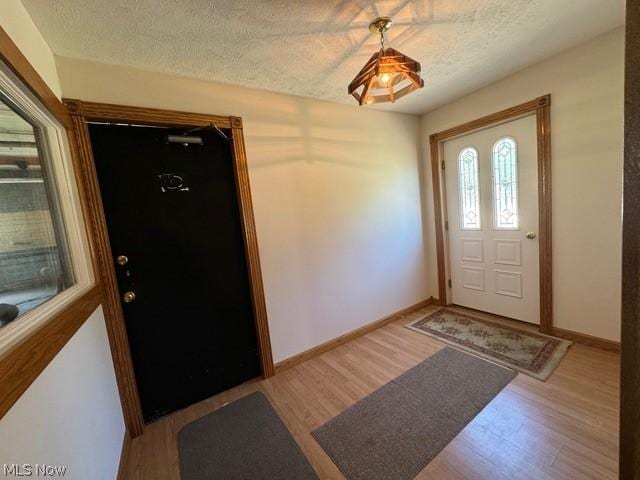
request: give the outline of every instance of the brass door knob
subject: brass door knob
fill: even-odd
[[[535,232],[529,232],[526,234],[526,238],[529,239],[535,239],[537,235],[536,234]]]
[[[128,291],[124,293],[122,298],[125,303],[130,303],[135,300],[136,296],[134,292],[130,291]]]
[[[129,260],[128,261],[128,257],[124,255],[121,255],[116,258],[117,263],[121,266],[123,266],[127,264]]]

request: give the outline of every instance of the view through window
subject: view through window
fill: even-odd
[[[73,284],[72,272],[66,247],[53,184],[47,165],[46,144],[39,128],[18,111],[10,101],[0,96],[0,328],[8,325],[19,316],[40,305]]]

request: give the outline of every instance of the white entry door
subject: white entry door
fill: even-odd
[[[537,159],[536,117],[532,115],[501,125],[453,139],[444,143],[449,259],[452,303],[532,323],[539,324],[538,178]]]

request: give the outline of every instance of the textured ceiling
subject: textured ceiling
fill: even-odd
[[[355,104],[355,100],[346,94],[347,85],[378,46],[378,39],[368,31],[368,22],[380,15],[392,16],[395,25],[389,32],[390,45],[422,63],[426,87],[400,100],[395,105],[375,107],[410,113],[422,113],[536,62],[619,26],[624,23],[624,0],[262,0],[22,0],[55,54],[176,74],[339,102]]]

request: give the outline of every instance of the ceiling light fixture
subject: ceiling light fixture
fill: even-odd
[[[369,25],[369,30],[373,33],[379,33],[381,49],[373,55],[348,86],[348,93],[358,101],[359,105],[388,102],[393,102],[405,95],[424,86],[424,82],[420,76],[421,64],[390,47],[385,48],[385,32],[393,25],[390,17],[379,17]]]

